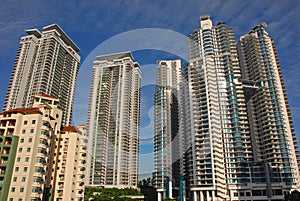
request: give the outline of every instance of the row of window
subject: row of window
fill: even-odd
[[[26,125],[28,124],[28,121],[26,119],[23,124]],[[31,124],[35,124],[36,122],[36,120],[32,120],[31,123]]]

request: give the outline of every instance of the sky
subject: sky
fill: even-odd
[[[275,41],[286,87],[297,137],[300,142],[300,73],[299,69],[300,65],[300,0],[294,0],[204,0],[118,0],[60,1],[0,0],[0,106],[3,105],[19,42],[21,36],[26,35],[25,30],[35,28],[41,30],[45,26],[55,23],[59,25],[80,48],[81,64],[78,79],[78,86],[75,99],[73,124],[78,125],[86,123],[86,116],[91,78],[92,60],[98,55],[132,50],[135,60],[141,64],[142,76],[140,145],[140,171],[141,176],[149,174],[153,171],[153,99],[155,83],[155,70],[157,60],[180,58],[185,64],[187,56],[187,50],[186,37],[194,30],[199,28],[199,16],[209,14],[215,24],[221,21],[234,28],[236,41],[242,35],[247,33],[254,27],[262,22],[266,22],[269,34]]]

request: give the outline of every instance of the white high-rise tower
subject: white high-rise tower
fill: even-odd
[[[159,67],[156,70],[156,86],[154,102],[154,163],[155,167],[154,178],[154,184],[158,193],[158,199],[159,201],[163,198],[172,198],[172,189],[179,187],[180,173],[180,164],[182,164],[182,159],[180,152],[180,146],[183,140],[180,137],[180,116],[181,96],[180,92],[181,82],[181,60],[158,60]]]
[[[138,183],[138,161],[140,108],[140,89],[141,73],[139,64],[133,61],[133,57],[129,51],[124,53],[120,53],[108,55],[98,56],[94,62],[92,83],[90,95],[90,99],[88,119],[89,151],[88,155],[89,159],[88,165],[90,169],[88,177],[90,185],[95,185],[107,187],[115,187],[119,188],[130,187],[136,188]]]
[[[3,110],[7,110],[15,108],[29,108],[33,103],[34,96],[40,94],[47,94],[59,99],[59,108],[63,111],[62,122],[62,127],[70,124],[72,120],[72,116],[77,76],[79,68],[80,58],[78,54],[79,50],[77,46],[56,23],[55,24],[44,27],[42,33],[39,30],[35,29],[26,30],[27,36],[23,36],[21,39],[10,80]]]
[[[214,26],[209,16],[201,16],[200,21],[200,28],[192,32],[188,38],[190,63],[184,70],[183,77],[188,82],[184,86],[184,105],[183,114],[185,122],[184,126],[185,142],[185,175],[188,197],[195,200],[282,200],[289,191],[299,188],[299,174],[296,153],[297,145],[286,94],[274,43],[265,30],[263,24],[257,27],[242,37],[236,46],[234,39],[233,29],[228,27],[225,23],[221,22]]]

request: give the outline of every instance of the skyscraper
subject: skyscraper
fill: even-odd
[[[251,177],[259,183],[263,183],[264,177],[266,181],[267,197],[281,195],[291,189],[300,189],[300,182],[299,171],[297,161],[297,156],[298,148],[285,87],[274,41],[265,30],[266,24],[262,23],[251,30],[249,33],[242,36],[237,44],[239,54],[239,58],[242,71],[242,78],[255,83],[259,87],[251,95],[247,103],[250,125],[250,132],[255,135],[252,137],[254,161],[262,161],[264,165],[268,167],[270,174],[266,171],[261,171],[260,174],[265,175],[261,178],[256,178],[257,172],[252,169]],[[276,187],[281,190],[276,191]]]
[[[213,26],[209,16],[202,16],[200,22],[201,28],[195,31],[188,37],[190,65],[185,68],[184,76],[188,83],[185,89],[186,107],[186,126],[187,134],[186,138],[188,141],[186,149],[186,171],[187,185],[193,194],[194,199],[199,198],[202,200],[205,198],[214,200],[221,199],[226,199],[230,197],[227,186],[230,183],[238,183],[249,182],[247,175],[239,170],[243,168],[243,162],[252,161],[251,145],[250,141],[249,128],[246,112],[246,105],[244,97],[242,84],[239,79],[241,76],[234,40],[233,30],[223,23]],[[241,178],[241,173],[246,175]]]
[[[183,157],[180,157],[180,150],[179,146],[182,141],[179,134],[180,122],[179,115],[180,111],[179,107],[181,104],[180,94],[181,78],[181,60],[158,60],[159,67],[156,70],[156,85],[154,103],[154,153],[155,157],[154,162],[155,167],[154,178],[154,184],[158,193],[158,200],[165,198],[172,198],[172,188],[179,188],[180,166],[180,161]]]
[[[12,74],[10,80],[3,110],[7,110],[15,108],[26,108],[31,107],[35,95],[42,94],[48,94],[59,99],[60,103],[59,107],[63,110],[62,122],[62,126],[71,124],[72,119],[73,105],[75,93],[75,87],[79,68],[80,58],[78,54],[79,49],[76,45],[57,24],[55,24],[44,27],[42,33],[36,29],[32,29],[25,31],[28,35],[21,38]]]
[[[295,148],[296,142],[284,87],[276,53],[274,49],[274,44],[262,27],[256,28],[247,35],[243,36],[238,46],[239,55],[235,44],[233,29],[221,22],[214,26],[209,16],[201,16],[200,21],[200,28],[194,31],[188,36],[189,52],[189,65],[184,69],[183,77],[186,81],[183,92],[184,102],[183,114],[185,121],[184,128],[185,174],[186,184],[189,192],[188,197],[194,200],[258,200],[283,199],[284,195],[299,184],[299,179]],[[258,36],[263,32],[264,36]]]
[[[89,156],[88,165],[90,169],[89,174],[89,183],[93,185],[122,188],[123,187],[137,187],[138,179],[138,157],[139,135],[140,89],[141,72],[139,64],[135,62],[133,57],[130,52],[125,52],[108,55],[98,56],[94,62],[93,73],[90,96],[88,119],[89,151]]]

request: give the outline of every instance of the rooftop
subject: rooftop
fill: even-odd
[[[39,108],[18,108],[14,109],[8,110],[2,112],[1,114],[3,115],[15,113],[15,114],[19,113],[24,114],[43,114],[40,110]]]
[[[81,132],[77,127],[73,126],[65,126],[67,127],[63,127],[62,132],[75,132],[81,134]]]
[[[46,31],[52,30],[54,29],[60,34],[62,39],[66,44],[70,46],[77,52],[81,51],[80,50],[79,48],[69,37],[60,27],[60,26],[56,24],[51,24],[53,25],[50,25],[43,27],[43,30]]]
[[[122,53],[117,53],[104,55],[98,56],[97,57],[96,61],[106,61],[104,60],[112,61],[126,57],[130,57],[133,61],[134,59],[131,53],[132,52],[120,52]]]

